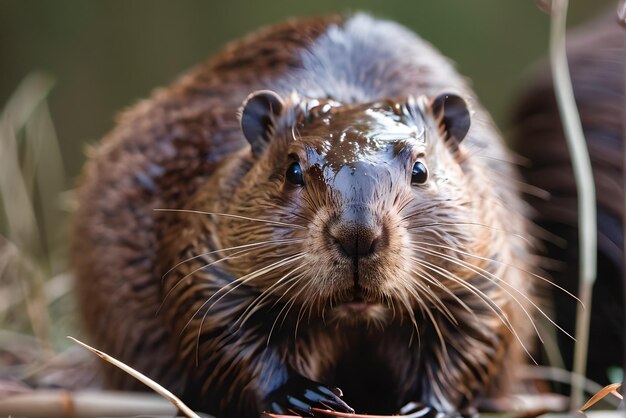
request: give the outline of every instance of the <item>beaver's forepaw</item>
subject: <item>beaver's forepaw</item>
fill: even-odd
[[[405,406],[398,412],[405,418],[478,418],[478,411],[474,408],[468,408],[463,411],[449,413],[451,412],[442,412],[431,406],[417,402],[411,402]]]
[[[339,388],[331,388],[303,377],[298,377],[294,378],[290,378],[285,384],[275,391],[270,394],[266,402],[267,407],[265,411],[283,415],[294,414],[302,416],[312,416],[312,408],[328,409],[339,412],[354,413],[354,409],[349,406],[340,398],[343,394]]]

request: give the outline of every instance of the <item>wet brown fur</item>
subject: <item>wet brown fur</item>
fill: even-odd
[[[507,372],[522,361],[520,340],[529,346],[528,320],[532,263],[527,251],[525,213],[516,188],[516,174],[488,115],[482,110],[460,76],[430,46],[396,25],[359,15],[346,19],[337,17],[291,21],[249,36],[125,113],[114,130],[93,153],[82,178],[74,226],[73,259],[78,280],[77,287],[86,326],[97,346],[151,376],[199,409],[223,416],[254,416],[287,368],[307,378],[344,388],[348,402],[369,412],[392,413],[408,401],[420,401],[445,411],[470,410],[482,395],[506,390]],[[409,187],[380,193],[399,198],[393,209],[383,198],[376,209],[390,229],[419,227],[420,212],[429,214],[421,237],[432,246],[411,252],[392,242],[398,252],[420,257],[432,267],[406,266],[410,259],[390,253],[371,277],[372,289],[385,289],[398,316],[374,313],[369,325],[325,316],[328,299],[341,298],[341,291],[328,291],[322,278],[330,277],[332,250],[324,250],[315,262],[294,264],[302,247],[309,260],[323,243],[323,234],[314,230],[334,215],[333,199],[321,189],[310,194],[308,200],[284,198],[280,179],[266,177],[284,162],[284,144],[273,140],[266,155],[256,161],[241,133],[237,113],[243,101],[252,91],[271,88],[287,100],[332,99],[348,105],[409,96],[425,99],[450,88],[466,97],[473,111],[470,133],[457,150],[450,149],[426,105],[427,134],[432,148],[428,157],[434,178],[452,178],[439,193],[432,192],[433,205],[414,199]],[[345,53],[363,76],[350,79],[350,66],[346,63],[347,80],[329,72],[336,71],[315,48],[327,49],[327,31],[365,31],[381,49],[368,44],[368,37],[356,38]],[[308,279],[308,286],[282,288],[260,309],[247,309],[282,277],[290,279],[299,274]],[[385,275],[399,269],[415,269],[424,281],[419,288]],[[132,380],[109,368],[106,382],[116,388],[138,387]],[[199,212],[216,212],[270,220],[271,224]],[[399,51],[414,51],[400,54],[385,49],[388,31]],[[278,239],[281,243],[255,247],[256,242]],[[199,213],[159,211],[155,209],[195,210]],[[237,279],[249,279],[245,285],[232,284]],[[309,238],[316,245],[300,247]],[[329,54],[342,63],[339,52]],[[421,299],[406,290],[414,288]],[[487,303],[475,290],[484,292]]]

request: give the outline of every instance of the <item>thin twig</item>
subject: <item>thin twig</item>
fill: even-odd
[[[172,393],[148,377],[109,355],[86,344],[68,335],[68,338],[85,348],[91,351],[106,361],[114,365],[146,385],[159,394],[168,400],[189,418],[199,418],[201,417],[188,407],[177,397]]]
[[[618,391],[622,385],[621,383],[615,383],[606,386],[603,388],[590,399],[581,407],[579,411],[582,412],[595,404],[606,397],[606,396],[610,394],[623,401],[623,397]]]

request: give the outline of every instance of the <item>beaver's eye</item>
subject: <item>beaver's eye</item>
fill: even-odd
[[[421,162],[419,161],[414,164],[412,171],[412,177],[411,181],[413,185],[420,184],[424,184],[427,180],[428,176],[427,167]]]
[[[293,162],[288,168],[286,172],[286,177],[287,181],[294,185],[304,186],[304,179],[302,169],[298,162]]]

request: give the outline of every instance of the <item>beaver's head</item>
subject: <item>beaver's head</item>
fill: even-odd
[[[336,318],[384,318],[433,305],[445,291],[446,284],[461,280],[471,272],[464,264],[462,253],[472,251],[475,230],[466,225],[483,222],[473,205],[471,173],[462,168],[464,155],[462,141],[470,128],[470,114],[464,100],[457,95],[445,94],[432,98],[421,97],[382,101],[356,105],[344,105],[328,100],[309,100],[294,96],[284,99],[270,91],[260,91],[249,96],[242,109],[241,120],[243,132],[251,146],[251,158],[244,172],[233,166],[232,175],[240,177],[226,202],[216,202],[217,211],[238,216],[216,219],[215,232],[222,247],[241,251],[227,262],[229,270],[239,277],[243,286],[253,286],[265,292],[264,302],[279,299]]]

